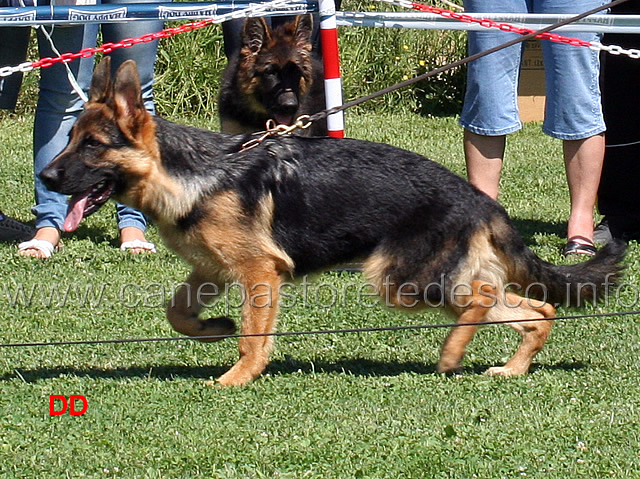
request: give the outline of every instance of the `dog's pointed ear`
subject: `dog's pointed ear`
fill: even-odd
[[[269,43],[271,40],[272,33],[264,18],[260,17],[250,17],[246,19],[243,27],[242,38],[244,49],[248,49],[247,53],[255,55],[262,49],[264,45]]]
[[[301,49],[310,51],[312,47],[311,40],[313,29],[313,18],[311,14],[305,14],[301,15],[298,15],[295,20],[295,36],[296,46]]]
[[[140,83],[135,62],[131,60],[127,60],[120,67],[115,75],[113,87],[113,103],[119,123],[124,133],[129,135],[134,139],[141,125],[146,113],[142,96]]]
[[[104,102],[107,97],[108,96],[111,84],[111,57],[105,56],[95,69],[92,78],[89,93],[89,101],[96,102]]]

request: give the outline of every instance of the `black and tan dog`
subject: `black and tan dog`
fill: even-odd
[[[505,367],[490,368],[489,374],[523,375],[548,337],[555,312],[552,302],[572,304],[601,297],[621,273],[625,245],[613,241],[594,258],[578,265],[556,266],[543,261],[527,248],[501,207],[464,180],[422,156],[384,144],[348,139],[289,137],[269,138],[253,149],[242,151],[242,145],[251,136],[233,136],[174,124],[148,114],[143,106],[135,63],[125,63],[111,81],[107,58],[96,68],[89,99],[75,126],[68,147],[41,173],[48,188],[72,196],[66,225],[70,231],[111,197],[140,210],[153,219],[166,243],[193,266],[193,271],[168,307],[168,319],[175,330],[191,336],[228,335],[236,330],[230,318],[198,319],[202,305],[197,296],[199,286],[209,281],[222,287],[227,282],[239,282],[247,295],[242,314],[242,332],[239,361],[218,381],[225,385],[243,385],[260,375],[267,365],[276,321],[280,285],[289,278],[302,276],[356,258],[364,259],[364,272],[390,306],[407,309],[438,304],[470,325],[482,321],[508,322],[523,335],[522,345]],[[455,327],[445,342],[438,367],[441,372],[456,371],[477,326]],[[535,294],[541,300],[520,297],[517,291]]]
[[[313,27],[313,20],[310,14],[296,16],[292,21],[271,29],[263,18],[246,18],[242,32],[242,46],[239,54],[230,59],[224,73],[219,98],[219,111],[222,131],[233,134],[248,133],[264,130],[268,119],[274,120],[277,124],[292,125],[299,116],[312,114],[325,109],[323,65],[318,56],[313,54],[311,38]],[[326,119],[314,123],[309,129],[298,130],[300,135],[327,136]]]

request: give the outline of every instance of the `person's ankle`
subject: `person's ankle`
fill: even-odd
[[[145,235],[144,231],[137,227],[129,226],[130,227],[125,227],[120,230],[120,240],[121,244],[127,242],[138,240],[142,241],[146,241]]]
[[[47,241],[51,243],[56,247],[59,243],[61,238],[61,234],[59,230],[55,227],[51,227],[47,226],[48,227],[42,227],[37,229],[34,238],[35,239]]]

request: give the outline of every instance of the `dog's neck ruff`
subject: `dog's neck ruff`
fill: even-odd
[[[226,161],[227,155],[222,151],[223,135],[217,133],[172,123],[156,117],[156,138],[159,155],[159,164],[149,187],[153,189],[153,195],[154,201],[144,205],[142,209],[157,221],[164,221],[174,224],[184,217],[189,215],[197,203],[205,196],[222,188],[219,178],[225,178],[220,172],[229,168]]]

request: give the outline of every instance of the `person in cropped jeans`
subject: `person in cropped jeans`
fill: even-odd
[[[570,197],[571,208],[568,222],[567,243],[563,250],[564,255],[594,255],[596,251],[593,241],[593,216],[604,153],[604,124],[600,97],[598,52],[585,47],[577,47],[543,40],[542,44],[545,68],[546,102],[543,132],[563,141],[563,152]],[[522,45],[517,44],[481,58],[468,65],[467,86],[460,123],[464,128],[464,149],[469,181],[492,198],[497,199],[507,136],[523,127],[518,114],[517,91]],[[494,13],[517,13],[578,14],[605,4],[602,0],[464,0],[465,12]],[[514,39],[518,34],[492,30],[469,32],[469,54],[475,54]],[[598,41],[599,33],[570,33],[570,36],[589,41]]]
[[[74,78],[79,88],[86,93],[89,89],[94,65],[94,57],[77,59],[67,64],[57,63],[41,70],[40,89],[34,124],[34,162],[36,206],[32,209],[36,216],[36,233],[33,240],[19,244],[19,253],[24,256],[49,258],[60,244],[60,238],[67,209],[67,197],[47,190],[37,175],[66,147],[71,129],[83,107],[84,101],[74,89],[70,77]],[[164,26],[162,21],[135,22],[65,26],[46,26],[37,30],[39,54],[41,58],[54,57],[66,52],[76,52],[95,45],[98,32],[101,27],[104,42],[117,42],[126,38],[133,38],[161,30]],[[154,113],[153,92],[152,88],[157,46],[157,40],[124,49],[117,49],[110,53],[113,72],[125,61],[129,59],[136,61],[140,78],[145,106],[149,112]],[[119,203],[116,207],[117,222],[120,232],[121,248],[136,253],[147,251],[155,252],[155,245],[146,241],[144,234],[148,222],[142,213]],[[122,3],[134,3],[129,0],[103,0],[101,4]],[[14,36],[11,42],[11,48],[20,48]],[[20,41],[28,41],[28,34],[20,37]],[[137,4],[145,0],[135,0]],[[0,45],[4,44],[0,38]]]

